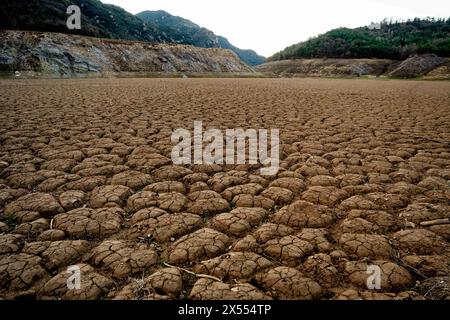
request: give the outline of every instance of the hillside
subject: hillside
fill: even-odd
[[[274,55],[267,60],[271,61],[301,58],[369,58],[392,59],[403,60],[414,54],[434,53],[440,56],[450,57],[450,19],[444,20],[426,19],[428,20],[415,19],[405,22],[382,22],[378,28],[368,27],[362,27],[353,29],[343,28],[338,28],[304,42],[293,45]]]
[[[230,44],[227,39],[217,36],[211,31],[201,27],[183,18],[173,16],[163,11],[146,11],[135,16],[120,7],[103,3],[97,0],[3,0],[1,5],[0,18],[0,30],[26,30],[48,32],[57,32],[113,39],[134,40],[151,42],[187,44],[207,48],[223,48],[232,50],[245,62],[250,65],[256,65],[264,62],[265,58],[257,55],[253,50],[242,50]],[[66,8],[72,4],[79,5],[82,15],[82,30],[68,30],[66,26],[67,17]]]
[[[182,44],[187,44],[206,48],[217,47],[229,49],[236,53],[243,61],[252,66],[264,63],[266,59],[252,50],[244,50],[236,47],[229,42],[226,38],[216,35],[211,31],[183,18],[171,15],[164,11],[160,10],[158,11],[145,11],[137,14],[136,16],[146,22],[156,25],[163,34],[169,35],[174,42]]]
[[[91,75],[102,76],[118,73],[178,73],[253,73],[252,69],[245,64],[231,51],[218,48],[202,48],[186,45],[164,44],[153,44],[142,42],[106,39],[56,33],[47,33],[23,31],[0,31],[0,72],[12,74],[17,71],[27,76],[35,75],[39,76],[60,77],[85,76]]]

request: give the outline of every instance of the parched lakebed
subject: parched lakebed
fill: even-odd
[[[0,298],[71,299],[441,299],[449,296],[450,254],[450,82],[304,79],[106,79],[28,80],[0,80]],[[192,129],[195,121],[202,121],[205,128],[280,129],[280,169],[276,175],[262,177],[259,165],[176,165],[171,161],[172,133],[179,128]],[[79,271],[81,278],[78,289],[68,286],[72,270]]]

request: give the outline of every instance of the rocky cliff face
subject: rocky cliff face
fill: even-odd
[[[56,76],[76,76],[90,74],[104,74],[118,72],[168,72],[243,73],[253,72],[253,70],[241,61],[234,53],[229,50],[213,48],[209,49],[183,45],[155,44],[95,38],[53,33],[47,33],[16,31],[0,31],[0,71],[6,72],[25,71],[32,71],[43,75]]]

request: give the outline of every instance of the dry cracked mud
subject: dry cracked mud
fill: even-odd
[[[22,80],[0,80],[0,299],[338,299],[444,299],[449,297],[450,255],[450,87],[449,82],[295,79],[112,79]],[[280,171],[272,176],[261,176],[260,165],[178,165],[171,162],[171,133],[178,128],[192,130],[194,120],[202,120],[205,128],[253,128],[280,129]],[[367,285],[372,267],[381,270],[381,288],[371,290]],[[80,289],[68,289],[71,267],[81,271]]]

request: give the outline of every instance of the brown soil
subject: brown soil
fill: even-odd
[[[450,84],[442,82],[299,79],[87,79],[83,80],[2,80],[0,86],[0,298],[81,299],[441,299],[449,298],[450,256]],[[276,176],[262,177],[258,166],[226,165],[176,166],[170,160],[172,130],[179,128],[192,129],[194,120],[203,120],[205,128],[279,128],[281,132],[281,169]],[[366,285],[367,267],[376,264],[382,272],[381,290],[369,290]],[[67,266],[81,267],[81,290],[69,290],[66,285]]]

